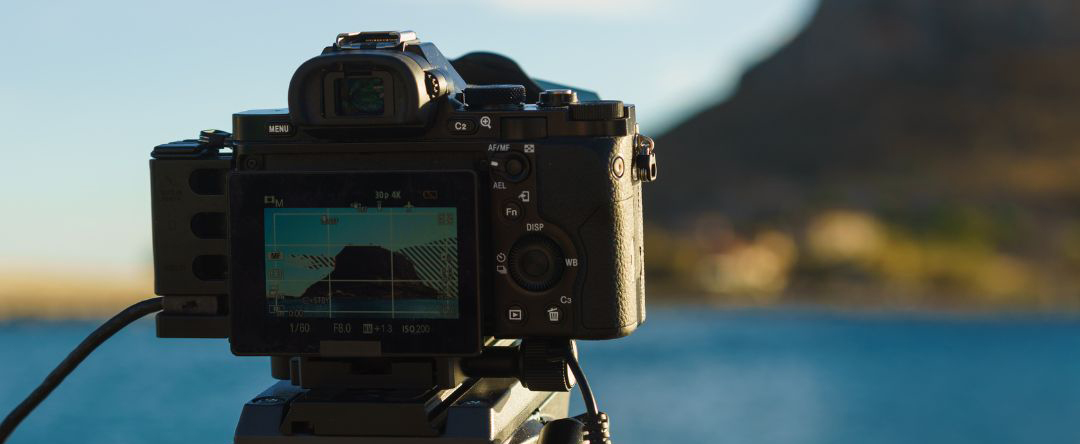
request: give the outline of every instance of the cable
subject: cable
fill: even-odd
[[[584,441],[591,444],[611,444],[609,416],[600,411],[598,405],[576,355],[571,348],[566,357],[567,363],[578,384],[587,412],[584,416],[575,417],[584,423],[587,434]]]
[[[597,403],[582,369],[575,355],[571,353],[567,356],[567,361],[572,373],[577,381],[587,410],[589,414],[595,416],[599,415],[599,411]]]
[[[101,344],[117,332],[134,321],[146,315],[162,310],[162,297],[155,297],[135,304],[122,311],[107,321],[86,337],[27,397],[6,416],[0,426],[0,443],[5,442],[20,423],[91,353]]]

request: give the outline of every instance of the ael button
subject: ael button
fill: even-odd
[[[525,165],[522,159],[516,158],[509,158],[505,163],[504,171],[510,176],[517,176],[522,174],[525,170]]]
[[[529,174],[529,163],[526,157],[517,153],[512,153],[507,155],[501,155],[494,158],[491,163],[492,169],[499,174],[512,182],[519,182],[527,178]]]
[[[508,179],[514,182],[518,182],[525,179],[528,175],[529,171],[529,166],[528,161],[524,156],[515,153],[507,157],[503,162],[503,167],[502,171]]]

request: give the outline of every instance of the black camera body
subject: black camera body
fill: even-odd
[[[641,186],[657,176],[651,140],[637,133],[633,106],[616,101],[579,101],[576,92],[527,78],[507,59],[487,54],[469,55],[450,63],[432,44],[419,42],[411,32],[340,34],[335,44],[298,68],[289,87],[289,109],[245,111],[233,115],[233,132],[204,131],[201,138],[156,146],[151,162],[155,292],[165,297],[165,311],[158,316],[159,337],[229,337],[234,354],[325,357],[476,356],[491,338],[611,339],[627,335],[645,320]]]

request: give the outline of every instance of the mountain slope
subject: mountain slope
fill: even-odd
[[[647,189],[645,199],[647,220],[673,238],[684,238],[699,258],[696,264],[655,273],[677,282],[714,282],[706,287],[742,290],[723,283],[739,274],[723,265],[750,263],[725,257],[754,244],[761,233],[772,233],[768,266],[745,266],[750,270],[776,270],[767,288],[786,288],[788,294],[834,291],[838,287],[854,287],[861,295],[898,288],[907,293],[949,292],[981,298],[1000,289],[1018,298],[1070,293],[1080,288],[1080,249],[1080,25],[1080,2],[1061,0],[882,0],[876,1],[824,0],[808,26],[784,47],[746,72],[732,97],[697,114],[657,139],[661,178]],[[838,261],[823,252],[857,232],[875,232],[877,251]],[[649,261],[681,261],[687,254],[653,242]],[[836,230],[822,220],[855,224]]]

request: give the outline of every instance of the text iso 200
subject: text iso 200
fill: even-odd
[[[431,329],[430,324],[406,324],[402,326],[402,332],[406,334],[426,334],[430,333]]]

